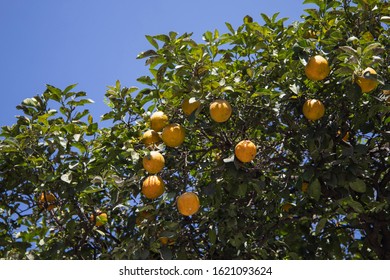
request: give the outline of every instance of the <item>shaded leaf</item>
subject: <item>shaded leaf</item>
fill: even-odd
[[[316,226],[315,233],[317,235],[319,235],[324,228],[327,222],[327,219],[326,218],[322,218],[317,224]]]
[[[308,192],[310,196],[312,196],[314,199],[318,201],[321,195],[321,185],[318,179],[315,179],[314,181],[309,184]]]
[[[366,192],[366,185],[364,181],[358,178],[357,178],[354,180],[349,182],[349,185],[351,189],[357,192],[362,193]]]

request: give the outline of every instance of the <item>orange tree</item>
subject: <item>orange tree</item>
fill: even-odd
[[[284,17],[262,15],[263,25],[246,16],[242,25],[235,28],[226,22],[227,33],[206,31],[200,44],[188,34],[171,33],[146,37],[153,48],[138,55],[149,67],[150,75],[138,78],[144,88],[124,87],[118,82],[107,90],[106,102],[110,109],[102,118],[111,124],[101,128],[83,105],[91,102],[84,92],[74,91],[74,84],[63,90],[49,85],[43,94],[24,100],[18,107],[22,112],[14,125],[2,128],[0,148],[0,257],[10,259],[270,259],[390,259],[390,232],[389,103],[389,6],[388,1],[370,0],[311,1],[316,8],[306,9],[301,21],[287,25]],[[158,111],[158,131],[153,133],[154,139],[142,141],[142,134],[151,129],[150,116]],[[164,167],[155,174],[148,174],[143,167],[144,157],[146,162]],[[188,199],[180,201],[180,209],[187,209],[184,216],[177,210],[177,197],[187,192]],[[154,162],[150,151],[158,151],[163,157]],[[143,186],[153,195],[148,199],[142,192]],[[310,71],[320,73],[313,79],[305,75]],[[321,65],[322,69],[305,69],[311,57],[310,68]],[[236,150],[245,161],[241,162],[235,155]],[[216,118],[210,116],[210,103]]]

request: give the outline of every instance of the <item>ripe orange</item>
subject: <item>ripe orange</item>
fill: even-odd
[[[282,205],[282,210],[285,212],[289,212],[289,211],[293,206],[294,205],[288,202]]]
[[[142,142],[147,146],[160,142],[160,137],[156,131],[152,130],[149,130],[145,132],[142,137]]]
[[[221,99],[217,99],[211,103],[209,108],[210,112],[210,115],[213,120],[220,123],[223,122],[227,121],[230,117],[232,113],[232,108],[229,102],[225,100]]]
[[[177,202],[177,206],[179,213],[180,213],[185,216],[189,216],[193,215],[197,213],[200,207],[200,203],[198,195],[193,192],[186,192],[184,193],[178,197]]]
[[[168,123],[168,117],[165,113],[161,111],[158,111],[154,113],[150,116],[151,129],[157,132],[161,131]]]
[[[165,187],[165,185],[161,177],[156,175],[151,175],[146,178],[143,182],[142,187],[142,192],[145,197],[150,199],[154,199],[160,196],[164,193]]]
[[[305,67],[305,73],[308,79],[316,81],[319,81],[324,79],[328,76],[330,72],[330,68],[327,60],[323,57],[319,55],[317,55],[310,58],[306,66]]]
[[[184,141],[185,137],[185,129],[179,124],[170,124],[165,127],[162,132],[162,139],[165,144],[170,147],[177,147],[181,145]]]
[[[99,227],[107,223],[108,222],[108,218],[106,213],[103,213],[99,211],[97,211],[97,215],[96,220],[94,214],[91,214],[90,219],[91,222],[95,222],[95,226],[98,227]]]
[[[42,192],[38,200],[38,206],[40,209],[44,209],[43,208],[49,211],[55,208],[56,206],[56,198],[52,193],[46,192]]]
[[[363,93],[367,93],[373,90],[377,87],[378,83],[376,80],[369,79],[364,77],[364,75],[367,71],[368,72],[372,75],[376,75],[377,74],[375,70],[369,67],[363,71],[363,75],[356,78],[356,82],[360,87]]]
[[[390,90],[383,90],[383,94],[386,95],[390,95]]]
[[[325,111],[325,108],[322,102],[318,100],[314,99],[310,99],[306,101],[303,106],[303,113],[306,118],[313,121],[320,119],[324,115]]]
[[[309,185],[309,183],[304,181],[302,184],[301,188],[302,192],[305,192],[303,193],[307,192]]]
[[[163,246],[164,244],[164,246],[168,244],[169,238],[164,236],[160,237],[159,236],[159,241],[160,241]]]
[[[156,151],[151,151],[150,153],[143,158],[143,168],[148,172],[152,174],[153,174],[157,173],[163,169],[165,164],[165,160],[162,154]]]
[[[235,146],[235,155],[241,162],[246,163],[251,161],[255,158],[257,151],[255,144],[249,140],[244,140],[240,142]]]
[[[194,111],[198,109],[201,104],[200,101],[196,100],[196,101],[189,103],[190,99],[186,98],[185,98],[182,103],[182,109],[185,115],[187,116],[191,115]]]
[[[159,239],[160,243],[164,246],[169,245],[173,245],[175,242],[175,240],[171,238],[164,236],[163,236],[159,237]]]

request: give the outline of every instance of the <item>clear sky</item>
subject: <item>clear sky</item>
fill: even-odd
[[[242,20],[245,15],[250,15],[257,21],[262,22],[260,13],[271,15],[280,11],[280,17],[290,17],[290,22],[298,20],[308,6],[302,4],[304,0],[149,0],[12,0],[0,0],[0,126],[13,124],[16,120],[15,115],[19,114],[15,107],[24,99],[44,92],[46,83],[64,89],[67,85],[79,83],[75,90],[87,92],[88,96],[96,102],[88,107],[96,120],[109,109],[103,102],[107,86],[114,85],[118,78],[124,86],[138,86],[136,79],[140,76],[148,74],[148,68],[144,64],[144,60],[135,60],[138,53],[151,48],[144,35],[165,34],[173,30],[180,34],[193,31],[195,40],[199,42],[205,31],[218,29],[221,33],[226,31],[224,22],[229,22],[235,28],[242,24]]]

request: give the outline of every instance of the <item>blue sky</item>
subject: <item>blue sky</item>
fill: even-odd
[[[16,120],[15,115],[19,114],[15,107],[24,99],[44,92],[46,83],[64,89],[67,85],[79,83],[75,90],[87,92],[88,96],[96,102],[88,107],[96,120],[109,109],[103,102],[107,86],[114,85],[116,80],[120,80],[123,86],[138,86],[136,78],[149,73],[143,60],[135,60],[138,53],[151,48],[144,35],[165,34],[172,30],[181,34],[185,32],[193,32],[195,41],[200,41],[204,31],[218,29],[221,33],[226,31],[224,22],[229,22],[235,28],[241,25],[244,16],[248,15],[261,22],[260,12],[270,15],[280,11],[280,17],[289,17],[291,22],[297,20],[308,6],[302,4],[304,0],[198,0],[194,1],[178,0],[109,0],[0,0],[0,83],[1,87],[0,126],[13,124]]]

